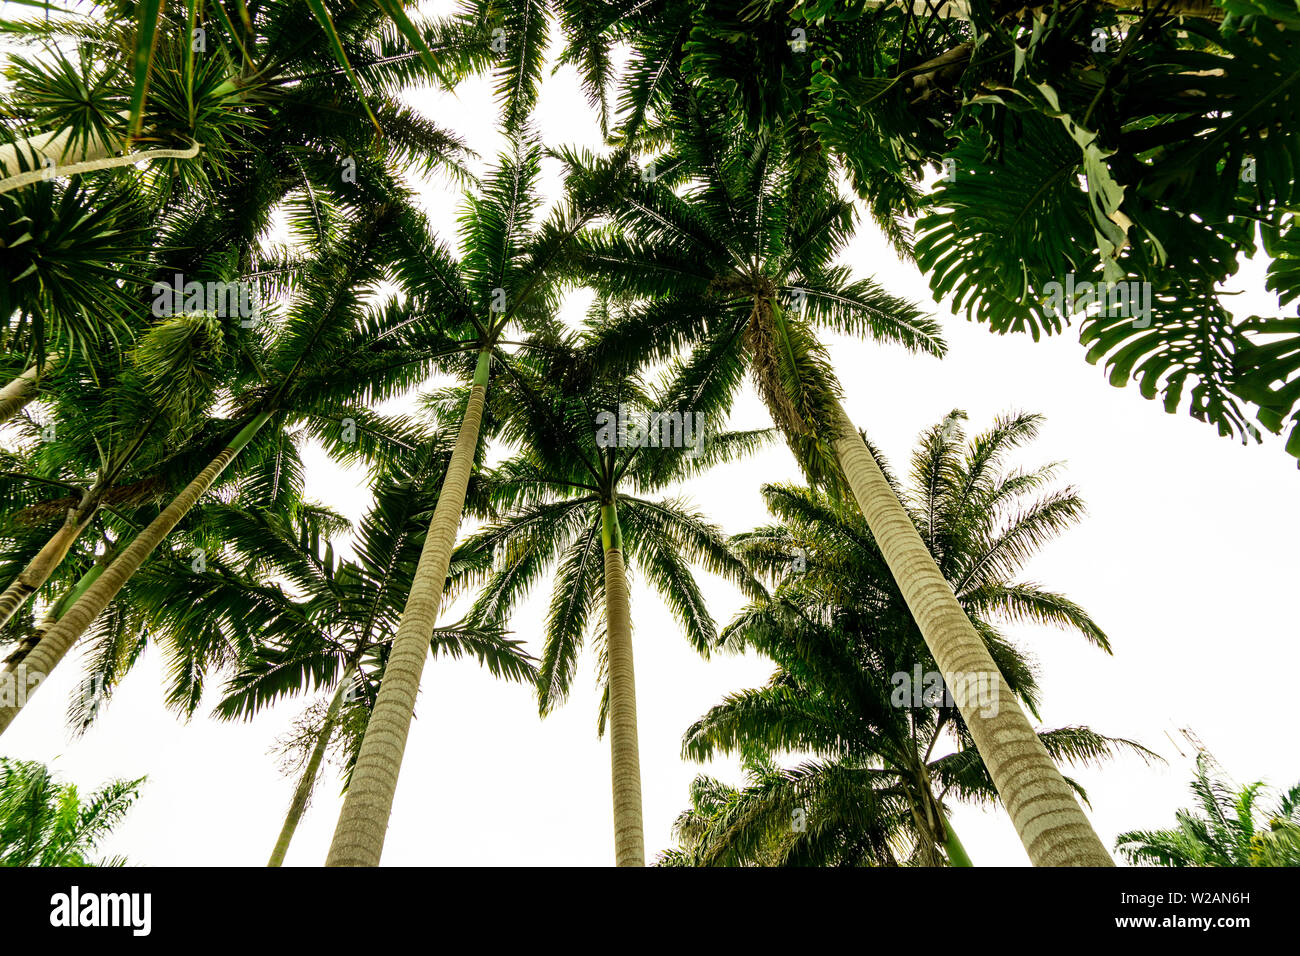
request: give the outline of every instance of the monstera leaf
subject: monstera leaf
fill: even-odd
[[[929,275],[930,287],[938,300],[952,294],[954,309],[965,309],[971,318],[988,323],[997,332],[1028,331],[1036,337],[1061,330],[1061,317],[1036,295],[1052,281],[1064,282],[1066,275],[1091,276],[1100,263],[1093,244],[1086,195],[1079,187],[1080,153],[1062,126],[1052,120],[1030,113],[1019,118],[1022,128],[1015,140],[1005,143],[1000,156],[988,156],[982,137],[972,132],[949,154],[952,182],[943,182],[927,203],[928,213],[917,223],[916,261]]]
[[[947,177],[928,198],[917,228],[916,259],[929,275],[932,292],[997,331],[1055,332],[1076,314],[1089,361],[1105,364],[1112,385],[1135,380],[1146,398],[1160,398],[1170,413],[1183,408],[1227,435],[1260,438],[1256,422],[1273,433],[1294,422],[1288,450],[1300,456],[1294,423],[1300,412],[1300,352],[1291,318],[1235,320],[1225,305],[1223,285],[1261,244],[1271,259],[1266,283],[1283,307],[1300,297],[1300,233],[1293,225],[1300,165],[1300,32],[1281,0],[1229,0],[1224,24],[1188,18],[1168,43],[1086,43],[1093,23],[1115,30],[1114,12],[1089,20],[1054,10],[1018,39],[994,19],[979,25],[981,54],[1005,46],[1009,68],[967,83],[962,116],[950,130],[958,140],[945,159]],[[1076,285],[1098,294],[1073,301],[1061,292]]]
[[[1260,406],[1258,417],[1261,424],[1273,432],[1280,432],[1289,420],[1290,429],[1286,448],[1291,453],[1300,459],[1300,318],[1264,318],[1252,317],[1242,328],[1253,334],[1238,353],[1239,389],[1243,395]]]

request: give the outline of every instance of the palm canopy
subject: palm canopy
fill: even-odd
[[[132,256],[140,242],[140,211],[159,220],[143,223],[167,237],[175,214],[204,208],[203,228],[170,238],[193,256],[189,262],[168,261],[165,280],[178,271],[193,279],[203,253],[219,248],[244,256],[275,205],[287,200],[290,212],[319,220],[321,206],[357,199],[369,181],[392,178],[385,163],[424,172],[438,168],[463,176],[461,140],[402,105],[398,93],[404,84],[429,79],[435,73],[402,36],[385,26],[385,15],[375,6],[346,4],[334,12],[340,43],[358,66],[351,79],[341,69],[323,69],[311,40],[312,11],[300,4],[257,5],[237,31],[220,6],[162,13],[165,27],[154,36],[149,104],[144,125],[134,139],[149,146],[201,143],[196,157],[160,159],[137,171],[129,165],[106,174],[76,172],[66,189],[49,178],[0,195],[0,221],[17,256],[5,262],[14,269],[0,307],[18,316],[19,345],[40,355],[48,337],[82,349],[123,328],[127,302],[147,276]],[[26,145],[55,136],[68,154],[112,154],[125,143],[137,31],[134,5],[98,5],[92,15],[8,21],[3,28],[18,43],[40,44],[40,55],[11,54],[6,67],[12,83],[12,122],[3,135],[20,143],[0,147],[0,164],[26,166]],[[44,151],[62,177],[64,158],[53,145]],[[426,39],[439,31],[428,24]]]
[[[752,596],[762,590],[728,548],[721,532],[680,500],[655,497],[670,486],[756,448],[768,438],[767,432],[722,432],[714,429],[722,416],[687,401],[687,396],[643,383],[634,376],[611,374],[598,363],[590,340],[581,348],[556,347],[517,362],[493,401],[505,424],[501,435],[518,453],[489,474],[486,484],[489,502],[501,517],[465,543],[466,553],[490,555],[496,566],[475,600],[470,619],[503,623],[552,565],[555,575],[538,683],[541,709],[546,714],[567,696],[584,638],[601,618],[605,587],[603,553],[612,544],[604,511],[612,506],[623,551],[662,596],[696,649],[707,653],[716,630],[690,567],[692,563],[731,580]],[[642,427],[643,444],[615,422],[649,422],[652,414],[670,426],[654,425],[655,444],[650,445],[649,427]],[[674,428],[677,444],[662,440]]]
[[[137,305],[130,288],[146,267],[144,230],[151,207],[129,181],[93,185],[78,181],[64,185],[49,179],[17,193],[0,195],[0,246],[6,250],[0,264],[0,345],[4,350],[4,380],[9,381],[30,363],[44,364],[48,353],[92,355],[92,344],[104,348],[114,339],[129,333],[130,324],[125,318]]]
[[[158,496],[198,475],[212,475],[213,461],[229,461],[233,432],[246,447],[240,465],[214,487],[208,484],[194,495],[244,485],[267,506],[286,507],[300,489],[297,443],[314,437],[340,462],[365,461],[378,465],[412,447],[417,439],[401,435],[401,426],[372,411],[370,405],[408,390],[422,380],[445,354],[436,350],[415,348],[385,334],[409,321],[400,301],[379,299],[375,294],[388,273],[390,225],[404,207],[400,193],[363,210],[349,210],[353,223],[343,228],[340,214],[327,218],[324,250],[298,263],[275,280],[285,287],[287,302],[260,321],[245,325],[204,312],[184,311],[159,319],[142,339],[136,365],[160,402],[188,401],[186,376],[205,377],[204,355],[212,356],[224,372],[196,389],[220,415],[205,415],[185,432],[184,441],[158,468],[164,481],[134,518],[114,515],[119,533],[132,535],[130,568],[116,560],[91,590],[95,601],[81,600],[70,610],[77,618],[55,623],[41,643],[49,642],[46,653],[60,659],[162,539],[186,513],[170,505],[158,512]]]
[[[458,218],[460,254],[436,236],[424,216],[408,206],[394,227],[394,273],[407,298],[405,321],[389,334],[409,348],[441,350],[446,356],[441,368],[470,381],[476,369],[479,355],[489,353],[497,365],[507,364],[512,349],[544,348],[558,333],[555,316],[567,276],[565,269],[575,237],[596,212],[590,204],[560,203],[544,216],[538,186],[544,150],[528,129],[513,132],[509,147],[474,190],[466,193]],[[574,173],[589,194],[601,195],[610,177],[608,172]],[[525,341],[509,339],[515,333]]]
[[[720,103],[679,87],[671,146],[637,177],[622,176],[603,207],[608,224],[583,232],[574,255],[575,267],[592,286],[623,304],[606,331],[603,359],[628,363],[653,362],[693,349],[680,368],[677,387],[702,403],[727,409],[749,368],[759,393],[810,476],[822,481],[837,473],[832,451],[816,432],[832,419],[837,387],[818,330],[862,335],[936,355],[944,352],[937,326],[914,306],[886,293],[871,280],[856,280],[834,261],[852,235],[855,216],[853,202],[838,196],[827,160],[800,140],[797,129],[748,134],[729,121]],[[569,154],[571,169],[590,169],[591,159]],[[585,199],[581,183],[571,187]]]
[[[245,651],[216,711],[223,718],[249,717],[286,695],[305,692],[312,686],[331,687],[350,672],[357,685],[356,701],[373,703],[382,674],[387,649],[398,626],[451,449],[448,440],[430,434],[419,449],[377,480],[374,503],[359,522],[352,540],[353,560],[338,560],[332,544],[307,521],[294,525],[266,513],[226,512],[222,516],[229,539],[237,542],[245,557],[285,583],[296,595],[287,594],[281,584],[252,585],[247,598],[240,598],[241,582],[231,582],[226,590],[213,590],[211,602],[193,594],[197,608],[179,607],[166,583],[151,602],[160,614],[189,622],[186,631],[198,630],[216,607],[223,609],[221,617],[237,627]],[[431,641],[432,652],[453,657],[474,656],[496,677],[532,683],[537,672],[520,643],[506,638],[500,628],[461,623],[435,629]],[[482,567],[482,557],[458,553],[450,567],[449,586],[459,592]],[[256,617],[237,620],[234,612],[244,600],[257,607]],[[190,578],[190,585],[201,590],[212,582]],[[480,492],[471,491],[471,505],[481,499]]]
[[[53,505],[41,491],[62,484],[79,486],[81,501],[70,503],[84,519],[109,499],[140,496],[152,468],[179,478],[172,455],[194,442],[202,448],[203,413],[230,403],[233,395],[255,395],[277,368],[289,335],[298,332],[298,344],[320,349],[323,323],[353,320],[348,309],[373,290],[385,266],[384,253],[355,255],[357,245],[371,246],[404,195],[372,157],[361,156],[361,180],[349,186],[330,172],[317,189],[286,143],[260,154],[289,157],[288,176],[248,166],[159,210],[151,241],[143,248],[131,274],[111,273],[108,293],[92,285],[87,295],[103,299],[114,324],[98,350],[72,349],[42,381],[44,419],[53,416],[56,429],[26,428],[34,450],[29,470],[9,469],[14,503]],[[158,296],[160,286],[169,293],[175,277],[251,289],[253,316],[179,303],[182,297]],[[386,306],[368,310],[362,334],[371,340],[347,350],[350,357],[366,356],[399,390],[419,379],[390,343],[380,343]],[[44,339],[25,329],[25,314],[20,308],[7,329],[13,349],[40,347]],[[265,242],[273,207],[286,212],[292,251]],[[320,309],[332,294],[330,283],[356,286],[337,312]],[[274,305],[257,314],[262,302],[295,297],[308,316],[291,305],[287,315],[277,315]],[[371,382],[340,381],[365,403]],[[334,414],[334,430],[340,420],[365,421],[368,413]],[[318,383],[296,393],[310,402],[323,390]],[[307,370],[290,355],[282,370],[296,374]],[[12,194],[20,198],[38,196],[42,186]],[[354,268],[333,274],[334,267],[345,261]],[[371,447],[364,426],[360,448]]]
[[[198,508],[128,584],[90,632],[86,674],[69,715],[78,731],[88,728],[150,639],[158,643],[168,663],[167,704],[180,715],[190,717],[200,706],[212,674],[223,678],[222,696],[215,713],[223,719],[249,718],[283,699],[347,681],[351,689],[341,718],[327,730],[348,729],[345,749],[353,758],[380,681],[449,453],[448,442],[412,423],[407,431],[422,438],[418,450],[384,468],[376,480],[374,503],[360,521],[351,540],[354,559],[339,559],[333,541],[355,531],[344,519],[324,508],[297,500],[267,509],[263,498],[244,494]],[[437,628],[430,638],[434,655],[475,657],[496,677],[532,683],[536,672],[530,657],[497,627],[460,623]],[[474,565],[458,558],[452,566],[452,587],[463,588]]]
[[[678,82],[726,99],[749,130],[770,130],[793,122],[844,170],[881,228],[904,254],[912,252],[911,220],[917,217],[915,255],[934,292],[1000,332],[1058,333],[1074,319],[1090,362],[1104,362],[1115,386],[1135,379],[1143,393],[1243,438],[1291,425],[1287,450],[1299,456],[1296,322],[1288,316],[1232,316],[1222,288],[1260,248],[1269,255],[1266,284],[1284,308],[1299,295],[1294,205],[1300,141],[1295,85],[1300,19],[1289,4],[1174,2],[1155,10],[1127,0],[1058,9],[1049,16],[990,0],[918,11],[912,3],[808,0],[790,6],[734,0],[615,2],[563,2],[569,55],[605,100],[616,94],[628,116],[672,113],[669,90]],[[1106,294],[1063,302],[1059,294],[1069,275],[1076,282],[1147,284],[1137,303],[1117,308]],[[613,43],[631,44],[629,68],[615,92],[607,63]],[[928,195],[919,188],[920,178],[935,168],[945,173]]]
[[[231,177],[240,156],[263,150],[274,141],[303,158],[328,146],[330,165],[339,171],[342,158],[378,147],[391,159],[426,171],[454,160],[459,140],[401,103],[398,94],[404,86],[441,79],[436,57],[426,56],[430,43],[451,52],[464,40],[444,25],[421,21],[417,36],[395,30],[382,6],[325,1],[335,34],[353,69],[321,62],[312,4],[259,3],[235,26],[222,6],[161,11],[162,28],[151,37],[149,93],[142,121],[132,127],[128,113],[138,37],[135,5],[109,1],[86,11],[7,20],[2,28],[12,48],[7,69],[13,84],[8,138],[14,142],[2,155],[10,176],[47,151],[34,136],[58,134],[69,160],[73,153],[112,153],[129,145],[146,152],[161,146],[202,146],[194,157],[161,156],[150,167],[152,184],[161,188],[205,186]],[[31,57],[16,50],[28,44],[40,51]]]
[[[74,785],[59,782],[45,765],[0,757],[0,866],[82,867],[89,866],[120,866],[126,864],[122,858],[100,859],[92,856],[98,846],[124,817],[137,797],[145,778],[112,781],[83,799]]]
[[[104,518],[119,535],[147,523],[146,510],[169,497],[212,460],[238,428],[264,411],[276,416],[274,428],[261,432],[215,491],[243,484],[263,496],[263,506],[292,501],[301,479],[298,444],[315,437],[336,460],[378,464],[412,446],[401,425],[373,412],[370,405],[414,387],[444,354],[403,345],[384,334],[408,320],[399,303],[375,298],[387,265],[383,232],[401,201],[396,199],[365,211],[344,207],[323,218],[318,252],[287,261],[270,252],[276,268],[254,280],[276,301],[253,321],[184,309],[152,319],[126,350],[109,351],[90,362],[74,354],[54,376],[52,389],[19,420],[19,449],[0,481],[0,489],[14,516],[6,528],[15,570],[25,567],[53,523],[72,512],[78,525]],[[340,224],[348,215],[357,221],[348,228]]]
[[[502,344],[525,351],[555,340],[558,265],[588,216],[573,204],[563,204],[538,224],[538,206],[533,190],[540,168],[540,149],[523,130],[514,130],[511,147],[477,193],[467,197],[461,224],[465,242],[460,260],[431,234],[420,216],[408,215],[399,230],[398,278],[409,295],[410,319],[393,329],[408,347],[438,350],[445,358],[443,368],[461,375],[472,383],[458,416],[457,440],[393,647],[389,678],[382,687],[357,758],[357,772],[340,816],[327,865],[375,865],[379,861],[397,779],[395,772],[410,726],[427,651],[426,635],[436,624],[473,463],[483,435],[483,409],[494,360],[509,373],[513,360],[501,351]],[[513,326],[523,331],[530,341],[508,343],[502,337]]]
[[[678,822],[685,856],[671,856],[668,862],[892,865],[901,859],[930,865],[957,852],[943,810],[945,799],[995,802],[996,790],[947,687],[862,517],[822,493],[802,487],[765,486],[764,499],[783,524],[736,536],[735,546],[751,569],[777,583],[771,597],[745,608],[723,633],[721,645],[731,651],[759,650],[778,666],[768,685],[731,695],[686,731],[683,754],[698,760],[737,750],[746,756],[750,783],[738,790],[704,778],[696,785],[695,807]],[[1083,505],[1068,487],[1033,498],[1052,477],[1052,467],[1026,473],[1003,468],[1004,455],[1036,432],[1038,416],[1010,416],[965,445],[958,412],[925,433],[912,461],[911,516],[1014,695],[1034,711],[1039,693],[1030,659],[1000,632],[998,621],[1025,619],[1071,629],[1107,649],[1106,636],[1086,612],[1063,596],[1013,578],[1034,550],[1077,518]],[[1052,758],[1078,762],[1099,761],[1122,747],[1149,754],[1131,741],[1103,736],[1085,727],[1066,727],[1039,733]],[[809,760],[784,770],[773,762],[780,753],[809,753]],[[996,700],[981,699],[980,706],[1000,706]]]
[[[910,251],[911,231],[906,219],[918,213],[922,198],[919,183],[928,163],[936,163],[947,143],[944,124],[930,122],[920,109],[901,107],[895,98],[882,99],[901,71],[904,86],[914,71],[927,80],[931,67],[914,68],[963,39],[961,21],[944,17],[917,18],[901,3],[874,4],[875,9],[812,9],[802,2],[790,8],[741,0],[649,0],[635,3],[576,0],[557,4],[566,40],[565,60],[578,66],[593,104],[605,110],[615,101],[623,124],[613,139],[625,143],[629,134],[649,144],[670,135],[662,124],[674,112],[673,91],[682,84],[731,104],[731,111],[749,131],[762,132],[793,126],[844,172],[880,227],[904,255]],[[620,77],[609,66],[616,43],[628,46],[628,63]]]
[[[1134,865],[1185,866],[1300,866],[1300,783],[1281,794],[1271,807],[1261,807],[1261,799],[1269,792],[1261,781],[1237,788],[1226,782],[1212,757],[1202,751],[1197,757],[1195,772],[1190,788],[1197,801],[1197,808],[1177,810],[1175,828],[1128,832],[1118,835],[1115,848]],[[1257,817],[1264,816],[1265,828]]]

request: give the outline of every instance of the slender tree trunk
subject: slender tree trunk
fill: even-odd
[[[33,594],[42,587],[62,561],[89,522],[89,516],[82,516],[83,508],[69,509],[62,525],[30,561],[13,581],[0,595],[0,627],[4,626]]]
[[[1112,866],[1113,862],[1003,679],[984,642],[975,631],[857,429],[840,407],[833,445],[854,496],[972,734],[979,753],[1034,865]]]
[[[620,529],[615,505],[611,503],[601,508],[607,626],[608,699],[616,866],[645,866],[645,859],[636,700],[629,595]]]
[[[944,830],[944,844],[950,867],[973,867],[972,862],[946,815],[941,814],[941,820]]]
[[[348,668],[331,701],[311,754],[298,783],[280,833],[268,863],[268,868],[281,866],[300,820],[309,802],[331,736],[338,719],[339,712],[352,676],[352,669]]]
[[[11,670],[16,667],[58,621],[66,608],[76,602],[94,582],[112,559],[115,551],[108,551],[103,555],[61,596],[49,608],[44,617],[21,642],[18,648],[5,659],[6,670]]]
[[[13,417],[35,397],[39,380],[58,360],[59,356],[57,352],[47,353],[43,366],[33,365],[0,389],[0,424]]]
[[[108,605],[153,551],[167,536],[270,417],[270,412],[263,412],[247,424],[232,441],[122,552],[93,582],[16,668],[19,682],[27,690],[10,701],[0,705],[0,733],[7,729],[40,683],[44,681],[93,621]]]
[[[480,431],[491,353],[482,351],[479,358],[467,406],[418,563],[409,594],[362,743],[326,861],[326,866],[377,866],[380,861],[400,769],[420,681],[444,591],[450,559],[458,531]]]

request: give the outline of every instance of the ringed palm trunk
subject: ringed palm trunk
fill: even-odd
[[[857,503],[945,679],[1032,863],[1039,866],[1114,866],[1112,860],[1003,679],[983,640],[979,637],[862,438],[841,407],[836,408],[838,418],[833,436],[834,450]]]
[[[107,606],[153,551],[167,536],[270,417],[270,412],[263,412],[246,425],[231,442],[94,580],[14,670],[22,692],[0,704],[0,734],[9,726],[38,686],[43,682],[94,620]]]
[[[77,601],[110,563],[115,552],[110,550],[102,556],[48,609],[45,616],[32,630],[15,651],[5,661],[8,671],[16,667],[31,650],[36,647],[44,636],[58,621],[66,609]]]
[[[94,508],[86,509],[79,507],[68,511],[63,524],[0,595],[0,627],[4,626],[33,594],[42,587],[64,558],[89,522],[89,515],[83,515],[83,510],[93,512]]]
[[[297,786],[280,833],[269,860],[268,867],[277,867],[281,866],[297,827],[310,799],[331,736],[336,725],[344,697],[351,680],[352,669],[350,667],[341,680],[328,708],[324,722]]]
[[[484,350],[479,357],[470,395],[397,632],[362,743],[326,861],[326,866],[377,866],[380,861],[404,751],[422,673],[443,596],[451,555],[459,528],[480,431],[491,355]]]
[[[15,415],[35,397],[39,380],[58,359],[58,352],[51,352],[47,356],[43,366],[33,365],[0,389],[0,423],[7,421]]]
[[[645,866],[645,859],[636,700],[629,594],[620,528],[615,505],[611,503],[601,508],[607,632],[608,703],[616,866]]]

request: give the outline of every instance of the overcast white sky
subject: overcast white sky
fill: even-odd
[[[1066,593],[1090,611],[1112,638],[1113,658],[1067,633],[1024,625],[1006,628],[1040,665],[1044,728],[1083,722],[1104,733],[1135,738],[1170,761],[1152,768],[1129,756],[1100,769],[1068,769],[1091,794],[1090,816],[1108,846],[1122,830],[1170,825],[1176,808],[1188,805],[1190,761],[1178,728],[1193,728],[1236,780],[1288,785],[1300,780],[1289,685],[1272,679],[1300,671],[1295,602],[1300,579],[1298,470],[1275,439],[1244,449],[1183,414],[1171,416],[1130,388],[1111,388],[1071,334],[1036,344],[1027,336],[1000,337],[932,303],[919,271],[899,261],[865,222],[844,260],[862,275],[875,274],[891,291],[928,303],[940,320],[951,351],[942,362],[843,338],[829,343],[850,415],[898,467],[904,465],[918,434],[955,407],[967,410],[969,431],[986,428],[996,414],[1018,408],[1046,415],[1044,433],[1018,459],[1028,466],[1057,459],[1089,505],[1089,517],[1034,558],[1024,576]],[[495,864],[608,865],[613,859],[608,744],[597,739],[594,662],[588,652],[568,705],[542,722],[528,688],[493,680],[474,663],[432,660],[426,670],[383,859],[390,865]],[[62,720],[77,665],[69,659],[6,733],[0,753],[47,762],[86,790],[111,777],[149,776],[142,798],[105,848],[141,864],[262,865],[275,841],[295,781],[279,776],[270,748],[310,700],[292,700],[248,724],[180,723],[162,707],[163,654],[152,646],[91,733],[73,741]],[[672,820],[687,804],[687,784],[701,768],[679,758],[682,730],[728,692],[764,682],[772,666],[757,657],[699,659],[653,592],[637,582],[632,595],[647,852],[652,856],[669,845]],[[799,478],[787,449],[776,445],[750,460],[723,467],[685,488],[690,498],[730,533],[768,522],[759,484]],[[411,100],[490,160],[500,148],[489,82],[467,82],[455,95],[418,93]],[[599,134],[571,70],[547,77],[535,121],[545,143],[599,146]],[[956,806],[952,819],[976,865],[1027,865],[1027,858],[1004,812]],[[336,768],[329,769],[288,853],[288,865],[320,865],[341,804]],[[313,449],[308,451],[307,494],[355,519],[365,511],[366,493],[360,474],[342,472]],[[1248,263],[1233,287],[1240,313],[1277,314],[1258,265]],[[447,182],[433,182],[424,194],[441,234],[452,239],[459,192]],[[538,652],[545,590],[525,605],[511,626]],[[704,587],[714,618],[723,624],[742,603],[730,585],[708,578]],[[749,392],[730,422],[739,429],[770,424],[760,402]],[[733,760],[704,768],[736,784],[741,779]],[[557,195],[552,168],[546,189]]]

